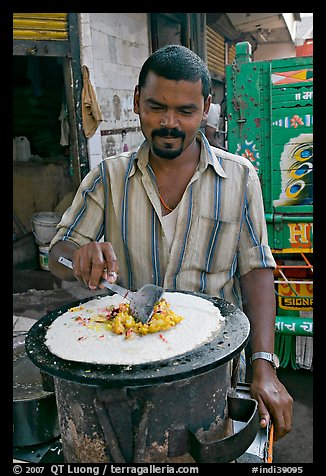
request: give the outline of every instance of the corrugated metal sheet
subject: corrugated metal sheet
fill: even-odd
[[[228,64],[232,64],[233,60],[234,62],[235,56],[235,45],[233,44],[229,47],[228,54]]]
[[[18,40],[68,40],[68,28],[67,13],[13,13],[13,39]]]
[[[206,26],[206,34],[207,56],[207,64],[209,69],[212,74],[225,75],[225,39],[214,30],[207,25]]]

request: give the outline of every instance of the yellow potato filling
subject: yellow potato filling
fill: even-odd
[[[123,303],[117,306],[113,305],[98,311],[96,315],[91,315],[87,318],[87,322],[83,319],[87,327],[94,327],[95,323],[105,324],[104,329],[109,330],[116,334],[122,335],[124,334],[126,338],[131,338],[133,333],[141,335],[145,335],[149,333],[153,333],[167,330],[174,326],[183,320],[183,317],[171,310],[170,306],[166,300],[163,297],[154,307],[154,312],[149,322],[145,324],[139,321],[136,321],[130,313],[130,305],[127,303]]]

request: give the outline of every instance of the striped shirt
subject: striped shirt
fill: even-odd
[[[70,207],[63,215],[57,234],[52,241],[51,246],[60,240],[70,240],[79,246],[102,239],[111,242],[117,256],[119,267],[119,284],[135,290],[147,283],[153,283],[162,286],[166,289],[196,291],[219,297],[241,307],[239,277],[256,268],[275,268],[275,262],[268,244],[266,225],[259,178],[252,164],[248,159],[211,147],[205,137],[199,132],[198,139],[202,145],[199,164],[179,204],[174,237],[171,249],[164,233],[160,201],[154,173],[149,163],[149,145],[146,140],[136,153],[127,152],[105,159],[95,168],[91,170],[82,182]],[[171,176],[172,183],[175,178]]]

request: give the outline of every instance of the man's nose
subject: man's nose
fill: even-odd
[[[163,127],[171,129],[176,128],[178,124],[176,116],[173,112],[166,112],[162,117],[160,123],[161,127]]]

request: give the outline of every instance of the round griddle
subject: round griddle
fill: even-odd
[[[72,302],[49,313],[40,319],[31,327],[25,340],[26,352],[31,361],[46,373],[58,378],[87,385],[111,387],[142,386],[175,381],[203,373],[222,365],[234,358],[245,346],[249,338],[250,325],[247,316],[236,306],[221,299],[200,293],[184,291],[166,290],[168,292],[181,292],[194,295],[210,301],[217,307],[225,318],[220,333],[211,340],[193,350],[168,359],[136,365],[116,365],[90,364],[65,360],[52,354],[45,343],[45,338],[48,328],[55,319],[71,308],[87,302],[89,298]]]

